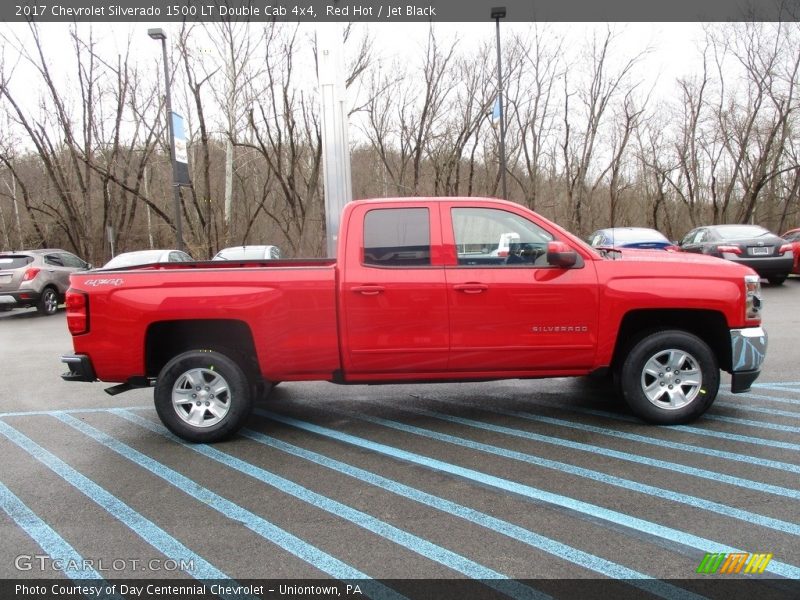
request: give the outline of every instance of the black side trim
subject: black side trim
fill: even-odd
[[[61,362],[65,363],[69,368],[69,372],[60,375],[65,381],[92,382],[97,380],[90,358],[86,355],[81,354],[77,355],[61,355]]]
[[[743,393],[749,391],[753,382],[757,379],[760,374],[760,369],[758,370],[736,372],[732,373],[731,390],[732,393]]]

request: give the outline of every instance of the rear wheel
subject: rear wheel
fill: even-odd
[[[252,387],[242,368],[232,359],[221,353],[209,350],[193,350],[176,356],[164,366],[158,377],[154,393],[156,410],[163,424],[176,435],[188,441],[205,443],[219,441],[236,433],[245,423],[252,411]]]
[[[52,315],[56,313],[58,309],[58,293],[52,287],[48,287],[43,290],[38,304],[37,305],[37,309],[40,314],[47,315]]]
[[[719,370],[715,355],[706,343],[699,338],[687,332],[674,330],[656,332],[646,336],[634,344],[621,366],[619,380],[624,399],[636,415],[649,422],[660,424],[677,424],[692,421],[704,413],[716,398],[719,386]]]
[[[782,285],[785,281],[787,277],[788,276],[773,276],[767,278],[768,282],[772,285]]]

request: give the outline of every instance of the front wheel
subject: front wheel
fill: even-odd
[[[241,367],[226,355],[210,350],[193,350],[176,356],[164,366],[158,377],[154,392],[156,410],[163,424],[176,435],[187,441],[205,443],[220,441],[236,433],[245,423],[251,414],[253,401],[250,382]]]
[[[689,422],[699,417],[710,407],[717,395],[720,380],[719,369],[715,355],[706,343],[695,335],[681,331],[660,331],[646,336],[634,345],[621,367],[619,375],[619,381],[624,399],[636,415],[647,421],[658,424],[677,424]]]
[[[785,281],[787,277],[788,276],[773,276],[767,278],[768,282],[772,285],[779,286],[777,285],[782,285]]]

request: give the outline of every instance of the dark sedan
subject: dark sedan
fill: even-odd
[[[750,267],[772,284],[779,285],[783,283],[793,268],[793,253],[791,244],[764,228],[756,225],[714,225],[696,228],[687,233],[681,242],[680,247],[683,251],[706,254],[733,261]]]

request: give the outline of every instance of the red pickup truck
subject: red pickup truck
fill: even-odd
[[[597,251],[555,224],[517,204],[495,199],[424,198],[353,201],[343,211],[337,259],[232,261],[164,264],[73,274],[67,298],[67,320],[76,353],[61,357],[69,368],[64,380],[120,382],[107,391],[113,394],[136,387],[153,386],[157,412],[167,428],[189,441],[212,442],[233,434],[246,422],[255,399],[280,381],[324,380],[342,384],[467,381],[609,374],[634,413],[650,422],[668,424],[687,422],[701,415],[717,397],[721,369],[732,374],[732,392],[747,391],[760,372],[768,339],[760,324],[760,280],[750,268],[706,256],[650,251]]]

